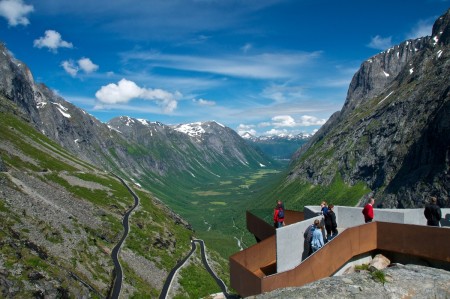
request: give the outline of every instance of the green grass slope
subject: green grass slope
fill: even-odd
[[[113,265],[109,254],[122,235],[121,216],[133,205],[133,199],[124,186],[113,176],[73,156],[30,126],[13,105],[7,100],[0,98],[2,108],[0,112],[0,165],[2,169],[0,176],[0,244],[0,263],[2,267],[2,279],[0,285],[0,298],[45,296],[52,297],[76,296],[105,297],[111,285]],[[190,249],[190,242],[193,232],[188,229],[148,192],[134,188],[141,200],[141,205],[130,217],[131,231],[120,254],[125,276],[123,294],[128,297],[157,298],[167,273]],[[217,267],[225,267],[224,262]]]

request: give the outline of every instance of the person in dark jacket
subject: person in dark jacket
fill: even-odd
[[[320,206],[321,207],[321,211],[320,214],[325,217],[326,213],[327,215],[328,209],[327,202],[325,201],[323,201]]]
[[[327,234],[327,241],[329,241],[335,237],[338,233],[336,220],[336,216],[334,212],[334,206],[335,205],[331,204],[328,207],[328,211],[326,215],[324,220],[325,222],[325,226]]]
[[[435,197],[431,197],[430,202],[430,203],[425,206],[424,214],[427,220],[427,225],[432,226],[439,226],[440,220],[442,217],[441,210],[439,206],[437,204],[437,198]]]

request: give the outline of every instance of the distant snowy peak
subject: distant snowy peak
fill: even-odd
[[[136,124],[140,124],[146,126],[164,126],[162,123],[158,122],[151,122],[147,120],[143,119],[138,119],[127,116],[120,116],[119,118],[121,122],[127,126],[132,126]]]
[[[255,136],[248,132],[246,132],[240,136],[242,137],[242,138],[256,142],[262,141],[281,140],[289,140],[293,141],[298,140],[304,140],[308,139],[313,136],[311,135],[313,134],[304,133],[300,133],[295,135],[293,134],[284,134],[274,135],[258,136],[260,137]]]
[[[220,126],[221,128],[225,128],[227,127],[223,125],[214,121],[210,121],[206,122],[197,122],[185,124],[181,124],[173,126],[173,129],[177,131],[188,135],[191,137],[197,138],[201,138],[204,134],[210,131],[216,126]]]
[[[244,139],[248,139],[251,140],[256,138],[255,136],[248,132],[246,132],[240,136]]]

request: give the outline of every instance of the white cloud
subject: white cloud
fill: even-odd
[[[256,135],[257,133],[255,129],[252,129],[256,126],[252,125],[240,124],[239,125],[236,130],[239,135],[242,135],[247,132],[253,135]]]
[[[384,50],[390,48],[392,45],[392,38],[391,36],[384,38],[378,35],[376,35],[376,36],[372,38],[370,43],[367,45],[368,47],[380,50]]]
[[[8,24],[11,26],[23,25],[25,26],[29,24],[30,22],[26,15],[34,11],[34,6],[25,4],[22,0],[4,0],[0,2],[0,16],[4,17],[8,20]]]
[[[320,119],[316,117],[312,116],[305,115],[301,116],[299,122],[298,120],[298,125],[301,126],[312,126],[321,125],[325,124],[326,120],[327,119]]]
[[[82,70],[86,73],[91,73],[95,71],[99,68],[99,66],[95,64],[88,58],[82,57],[84,58],[82,58],[78,60],[78,64],[81,70]]]
[[[279,115],[281,116],[276,116],[272,118],[273,123],[272,124],[273,126],[278,127],[293,127],[297,125],[295,121],[291,116],[287,115]]]
[[[433,18],[434,19],[424,20],[420,20],[407,35],[408,40],[409,39],[414,39],[422,37],[431,35],[432,31],[432,27],[435,19]]]
[[[71,59],[67,61],[63,61],[61,64],[65,71],[73,77],[75,77],[77,74],[79,69],[78,68]]]
[[[280,115],[272,118],[272,123],[270,123],[270,125],[276,128],[288,127],[289,128],[299,127],[312,126],[319,126],[323,125],[326,121],[326,119],[321,119],[314,116],[305,115],[301,116],[298,120],[295,120],[292,116],[288,115]]]
[[[98,65],[94,64],[89,58],[84,58],[84,57],[80,59],[79,59],[76,64],[71,60],[63,61],[61,64],[65,71],[73,77],[75,77],[80,70],[81,70],[86,73],[91,73],[97,70],[98,69]]]
[[[216,104],[216,102],[215,101],[211,101],[203,99],[193,99],[192,101],[200,106],[215,106]]]
[[[38,39],[34,40],[34,47],[41,48],[45,47],[49,48],[49,50],[56,53],[59,47],[60,48],[73,48],[73,47],[72,43],[62,40],[61,35],[61,34],[56,31],[52,30],[46,30],[45,32],[45,36]]]
[[[97,91],[95,95],[98,100],[103,103],[110,104],[126,103],[133,99],[138,98],[148,100],[155,100],[165,113],[173,112],[177,107],[177,100],[183,96],[178,92],[173,93],[160,89],[154,89],[142,88],[132,81],[121,79],[118,84],[112,83],[101,87],[101,89]]]
[[[289,132],[285,129],[276,129],[274,128],[268,131],[264,132],[264,135],[275,135],[288,134]]]
[[[239,124],[238,129],[239,130],[247,130],[251,129],[255,127],[255,125],[249,125],[243,124]]]

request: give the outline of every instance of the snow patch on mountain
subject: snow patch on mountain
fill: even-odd
[[[147,120],[143,119],[137,119],[137,121],[139,121],[142,125],[149,126],[150,124]]]
[[[57,106],[57,110],[65,117],[67,118],[71,118],[71,116],[68,112],[67,114],[68,108],[65,107],[59,103],[57,103],[53,102],[53,104]]]
[[[204,128],[202,127],[203,123],[201,122],[194,122],[196,123],[185,124],[179,125],[174,128],[177,131],[188,135],[192,137],[201,137],[205,132]]]

